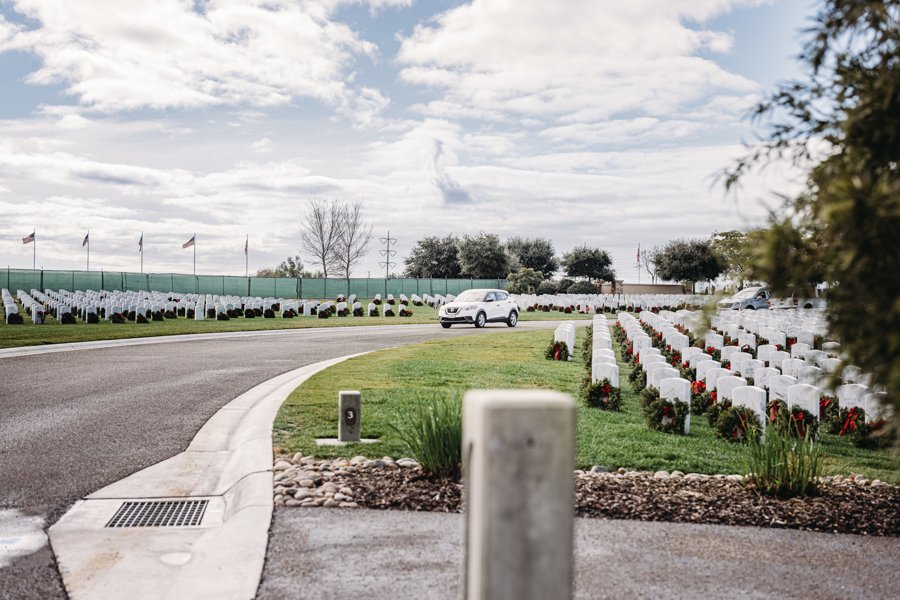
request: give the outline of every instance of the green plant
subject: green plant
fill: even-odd
[[[545,358],[548,360],[563,361],[567,361],[569,357],[568,347],[566,343],[561,341],[555,341],[545,350]]]
[[[590,383],[584,387],[583,397],[587,404],[589,406],[606,410],[618,411],[620,408],[621,400],[618,388],[614,388],[608,379],[604,379]]]
[[[764,443],[749,443],[746,457],[746,463],[748,474],[748,482],[761,493],[781,497],[792,497],[802,495],[812,495],[818,492],[819,482],[824,466],[824,457],[819,443],[815,441],[808,435],[803,438],[794,438],[784,432],[771,428],[766,433]]]
[[[420,398],[416,410],[410,418],[399,426],[389,424],[390,428],[395,432],[412,457],[417,460],[425,472],[433,475],[459,477],[461,466],[462,424],[461,401],[458,396],[452,397],[432,396]]]
[[[582,358],[585,364],[585,368],[589,371],[592,367],[593,351],[593,325],[589,325],[584,329],[585,335],[583,340],[581,349],[582,353]]]

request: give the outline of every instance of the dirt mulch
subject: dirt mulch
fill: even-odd
[[[656,478],[651,474],[632,475],[602,474],[575,477],[576,515],[581,517],[786,528],[821,532],[887,536],[900,536],[900,487],[859,485],[851,482],[824,485],[818,496],[783,499],[762,496],[743,483],[722,478]],[[423,476],[419,469],[360,469],[353,473],[342,474],[341,479],[354,490],[355,500],[360,506],[369,508],[419,511],[460,512],[462,485],[453,479],[436,479]]]

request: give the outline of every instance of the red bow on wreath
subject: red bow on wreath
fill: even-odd
[[[827,396],[821,396],[820,399],[820,415],[824,414],[826,410],[831,404],[833,401],[833,399]]]
[[[804,416],[801,412],[796,412],[791,414],[790,418],[790,422],[796,424],[796,430],[799,438],[805,437],[804,422]]]
[[[849,430],[851,433],[857,431],[857,421],[859,414],[855,407],[849,410],[848,415],[843,425],[839,435],[842,436]]]

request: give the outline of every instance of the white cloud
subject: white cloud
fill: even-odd
[[[202,4],[202,12],[194,11],[192,2],[169,0],[137,3],[90,0],[63,2],[52,0],[14,0],[11,4],[16,11],[40,24],[37,28],[13,30],[11,25],[0,20],[0,50],[27,50],[39,55],[43,65],[27,77],[30,84],[63,84],[85,109],[106,113],[140,109],[197,108],[225,105],[265,107],[284,105],[307,97],[369,121],[388,101],[378,90],[352,85],[352,68],[357,57],[375,57],[378,49],[344,24],[331,19],[339,2],[275,0],[219,0]],[[406,3],[382,0],[371,5],[377,7]]]
[[[732,47],[730,33],[693,29],[686,22],[701,22],[743,1],[735,0],[707,0],[700,2],[674,2],[670,0],[637,0],[603,3],[577,1],[553,3],[475,0],[438,15],[432,24],[419,26],[403,40],[397,59],[404,67],[400,74],[406,82],[436,90],[441,97],[415,106],[421,113],[448,118],[529,118],[591,121],[648,116],[664,127],[663,117],[689,111],[712,95],[743,96],[758,91],[756,83],[725,70],[711,59],[698,57],[700,51],[726,52]]]

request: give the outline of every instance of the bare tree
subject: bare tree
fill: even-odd
[[[651,251],[644,250],[640,255],[640,259],[639,268],[643,268],[651,277],[651,282],[656,285],[658,277],[657,269],[658,271],[657,258],[660,251],[659,246],[655,246]]]
[[[362,201],[357,200],[340,205],[339,220],[338,239],[333,254],[333,260],[336,268],[341,276],[349,278],[352,270],[366,254],[372,238],[372,225],[367,223],[362,217]]]
[[[341,224],[341,206],[333,200],[323,198],[310,200],[306,213],[300,225],[300,237],[301,247],[304,252],[313,258],[313,262],[321,266],[324,277],[328,278],[328,269],[335,264],[334,256],[340,238]]]

